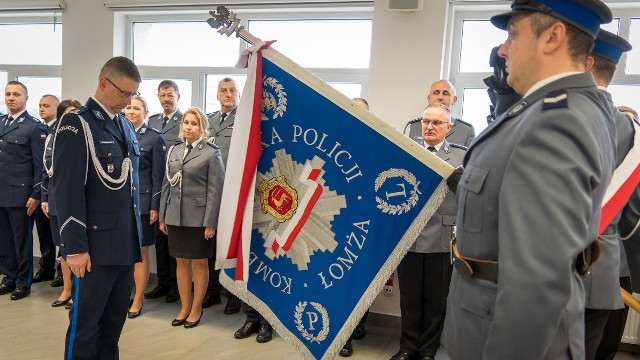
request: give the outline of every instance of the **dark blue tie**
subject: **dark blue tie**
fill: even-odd
[[[168,122],[169,118],[166,116],[163,117],[162,125],[162,129],[163,131],[166,126]]]
[[[436,152],[436,148],[432,146],[430,146],[427,148],[430,152],[434,153]]]

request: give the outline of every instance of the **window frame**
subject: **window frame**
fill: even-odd
[[[362,6],[332,6],[331,8],[317,7],[306,9],[288,9],[267,7],[260,9],[241,9],[236,11],[237,15],[241,20],[241,25],[248,29],[248,20],[348,20],[352,19],[373,21],[373,6],[365,2]],[[214,74],[237,75],[246,75],[246,70],[233,67],[192,67],[188,66],[166,67],[140,65],[139,69],[144,78],[183,79],[190,79],[192,83],[192,97],[190,105],[204,108],[206,99],[206,75]],[[133,57],[133,33],[134,23],[141,22],[156,22],[205,21],[209,16],[201,11],[190,10],[179,13],[163,11],[124,11],[126,28],[125,33],[125,47],[127,56]],[[358,83],[362,84],[360,97],[366,97],[369,89],[369,67],[362,69],[309,68],[305,68],[326,82],[333,82]],[[239,53],[249,46],[245,41],[240,41]],[[211,36],[222,36],[213,29],[211,29]],[[152,97],[148,93],[147,98]]]

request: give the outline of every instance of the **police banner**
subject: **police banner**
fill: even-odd
[[[259,42],[247,51],[243,59],[248,61],[248,76],[236,116],[228,161],[218,232],[217,264],[228,267],[219,276],[223,285],[261,313],[281,336],[307,358],[328,359],[335,357],[364,313],[448,192],[445,179],[454,171],[450,166],[278,52]]]

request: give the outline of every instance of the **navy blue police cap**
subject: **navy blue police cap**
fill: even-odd
[[[618,63],[623,53],[631,50],[632,46],[628,41],[621,37],[605,30],[601,29],[595,41],[595,45],[591,53],[612,61]]]
[[[575,26],[590,35],[595,39],[600,29],[601,25],[612,21],[612,14],[609,8],[599,0],[514,0],[511,6],[511,11],[491,17],[491,22],[498,28],[506,30],[508,23],[512,16],[525,13],[540,12],[565,21]]]

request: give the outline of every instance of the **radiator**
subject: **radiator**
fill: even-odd
[[[624,331],[621,342],[631,344],[635,344],[640,345],[640,313],[639,313],[632,309],[629,309],[629,313],[627,318],[627,322]],[[636,299],[640,300],[640,295],[634,293],[633,295]]]

